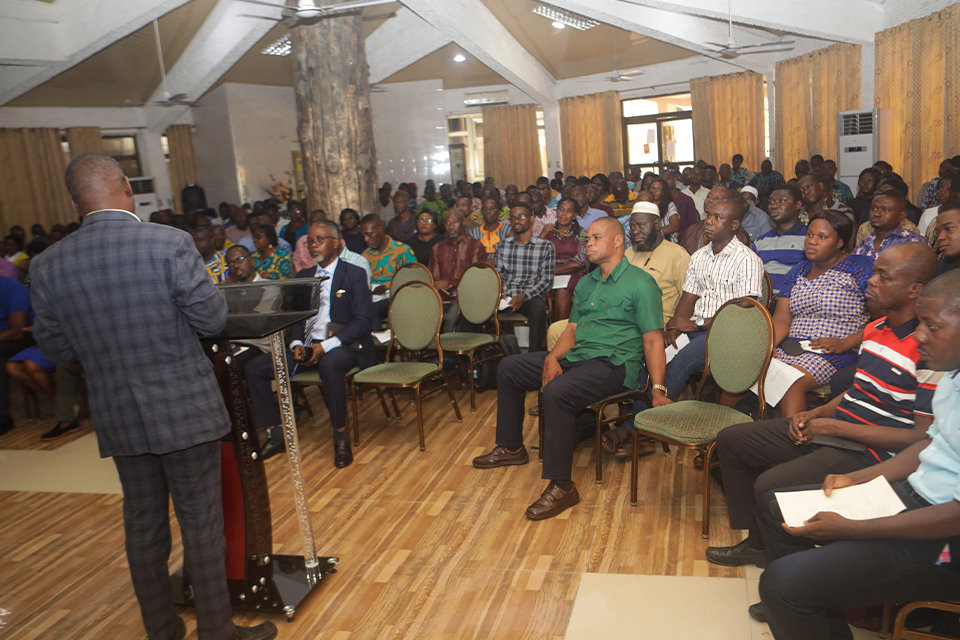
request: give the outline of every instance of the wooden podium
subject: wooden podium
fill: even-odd
[[[287,365],[282,333],[284,329],[316,314],[320,304],[321,278],[313,278],[220,286],[231,312],[221,334],[201,339],[210,358],[231,420],[231,431],[221,444],[224,523],[226,542],[226,571],[233,608],[237,610],[285,614],[291,621],[297,608],[322,581],[327,574],[335,572],[337,557],[317,557],[302,471],[300,451],[292,405]],[[276,555],[272,554],[272,525],[268,489],[250,405],[239,371],[232,361],[229,341],[270,338],[278,387],[284,435],[293,484],[293,491],[304,548],[304,556]],[[192,606],[192,590],[182,568],[171,576],[174,600],[177,605]]]

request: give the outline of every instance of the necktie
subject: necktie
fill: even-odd
[[[318,321],[319,311],[318,313],[307,321],[304,336],[304,342],[305,346],[309,346],[313,341],[313,329]],[[316,276],[317,277],[329,277],[330,273],[319,267]]]

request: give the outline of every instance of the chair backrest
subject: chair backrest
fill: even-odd
[[[389,321],[394,341],[402,347],[411,351],[419,351],[429,347],[439,350],[439,330],[442,318],[442,304],[439,294],[430,284],[419,282],[409,282],[393,292],[389,312]]]
[[[720,388],[732,394],[741,394],[758,382],[761,410],[764,406],[763,383],[774,349],[774,328],[769,311],[759,302],[751,298],[737,298],[724,304],[718,311],[709,330],[706,343],[706,363],[705,372],[712,376]]]
[[[773,294],[772,280],[768,272],[764,270],[763,275],[760,301],[763,306],[769,310],[771,305]]]
[[[485,262],[479,262],[472,265],[465,270],[458,285],[457,297],[460,313],[464,319],[475,325],[481,325],[492,318],[496,319],[497,311],[502,292],[502,284],[499,274],[495,268]]]
[[[413,262],[402,265],[394,275],[391,281],[390,290],[395,291],[408,282],[421,282],[433,285],[433,278],[431,273],[427,267],[418,262]]]

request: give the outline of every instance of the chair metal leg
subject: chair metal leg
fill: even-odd
[[[638,454],[639,440],[639,434],[634,428],[632,438],[632,452],[631,475],[631,507],[636,508],[638,501],[638,466],[639,458]]]
[[[543,403],[542,390],[538,392],[537,398],[538,406],[538,423],[539,445],[538,451],[539,461],[542,465],[543,459],[543,454],[545,434]]]
[[[419,384],[414,389],[414,401],[416,406],[419,437],[420,450],[425,452],[425,441],[422,411],[422,401],[420,393],[420,388]]]
[[[702,539],[709,540],[709,511],[710,473],[712,458],[716,445],[716,441],[713,441],[706,449],[704,453],[703,482],[703,501],[702,524]]]
[[[347,380],[347,389],[348,397],[353,397],[354,399],[353,403],[354,409],[353,432],[353,446],[360,446],[358,419],[356,414],[357,408],[356,396],[352,377]]]
[[[596,473],[595,482],[598,486],[602,484],[603,453],[602,442],[602,433],[601,433],[604,416],[604,409],[606,405],[601,405],[597,412],[596,423]]]
[[[446,389],[457,416],[458,422],[462,423],[463,419],[457,402],[449,383],[449,381],[445,373],[441,370],[443,384]]]
[[[377,386],[376,391],[381,404],[385,415],[388,419],[392,417],[391,415],[382,390]]]
[[[394,410],[396,414],[396,418],[399,419],[401,416],[400,408],[396,400],[394,392],[392,388],[388,388],[387,391],[391,399]]]
[[[471,413],[475,413],[476,409],[475,400],[475,387],[474,382],[475,378],[474,376],[475,370],[474,359],[476,350],[474,348],[468,355],[468,363],[469,361],[468,373],[470,389]]]

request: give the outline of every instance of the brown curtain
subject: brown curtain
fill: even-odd
[[[521,190],[529,184],[533,184],[542,173],[541,158],[536,113],[539,106],[532,104],[482,107],[483,133],[484,175],[495,177],[495,182],[501,190],[507,185],[515,183]]]
[[[591,175],[623,170],[625,163],[623,147],[622,110],[618,91],[608,91],[602,93],[565,98],[559,100],[563,172],[569,175]]]
[[[764,149],[765,134],[763,86],[763,76],[752,71],[718,76],[691,79],[691,96],[694,142],[696,158],[706,160],[715,165],[727,162],[737,153],[742,154],[744,158],[743,166],[757,172],[765,156]]]
[[[71,159],[87,153],[103,153],[103,147],[101,131],[99,127],[72,127],[66,129],[67,140],[69,148]]]
[[[66,161],[61,145],[61,133],[57,128],[27,129],[0,128],[0,223],[4,235],[11,225],[19,224],[29,230],[31,225],[39,223],[48,231],[53,224],[67,224],[76,220],[77,216],[70,203],[64,180]]]
[[[960,124],[956,121],[960,114],[960,73],[956,67],[960,62],[960,5],[954,5],[942,11],[881,32],[876,35],[875,107],[890,109],[891,157],[880,158],[891,163],[897,173],[901,174],[910,188],[910,199],[915,201],[922,183],[937,176],[939,162],[960,152]]]
[[[862,51],[860,45],[836,44],[825,49],[776,63],[776,124],[775,145],[776,167],[790,177],[797,160],[819,153],[830,159],[837,159],[837,112],[861,108]]]
[[[198,170],[191,125],[172,125],[165,131],[168,140],[169,176],[176,213],[183,214],[181,192],[186,185],[199,183]]]

